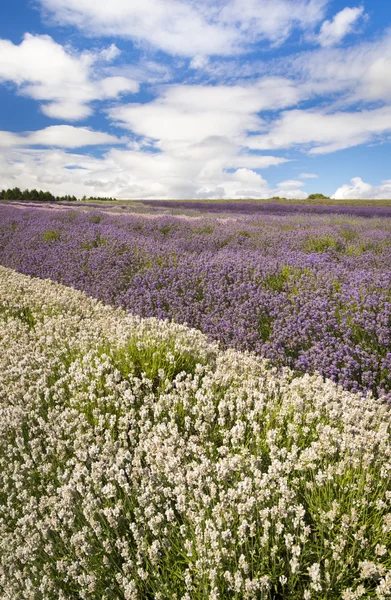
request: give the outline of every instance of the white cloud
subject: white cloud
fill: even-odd
[[[304,199],[309,195],[300,188],[304,185],[304,182],[296,180],[286,180],[277,184],[277,188],[272,195],[289,199]]]
[[[7,131],[0,135],[0,145],[5,146],[3,155],[6,165],[0,173],[2,185],[8,185],[19,178],[18,186],[52,189],[54,193],[73,193],[77,195],[113,195],[122,198],[241,197],[266,198],[275,194],[257,170],[286,163],[286,158],[252,152],[247,149],[250,132],[262,130],[265,124],[257,113],[263,109],[269,110],[296,102],[299,93],[290,81],[279,78],[268,78],[258,82],[253,86],[190,86],[176,85],[163,88],[160,97],[144,105],[134,104],[111,108],[109,115],[136,136],[128,145],[128,150],[113,149],[107,152],[102,159],[56,151],[26,149],[22,146],[41,145],[68,148],[92,144],[116,144],[124,141],[104,133],[63,125],[36,132],[10,135]]]
[[[391,107],[383,107],[378,109],[353,112],[338,112],[331,114],[313,110],[295,110],[284,112],[281,117],[276,120],[267,134],[252,137],[248,139],[248,145],[253,148],[264,150],[293,147],[303,145],[310,154],[318,154],[327,153],[362,144],[376,139],[383,134],[391,131]]]
[[[355,94],[358,99],[362,99],[370,101],[382,100],[389,101],[391,100],[391,80],[390,76],[391,68],[391,38],[384,54],[383,54],[376,57],[371,64],[367,64],[367,68],[362,77]]]
[[[355,105],[359,102],[391,101],[391,79],[389,75],[391,68],[391,28],[372,41],[361,41],[348,47],[326,47],[308,50],[297,54],[285,54],[280,58],[269,57],[265,60],[249,59],[245,60],[236,57],[213,59],[202,70],[202,78],[208,77],[209,82],[227,83],[251,81],[266,74],[295,81],[296,86],[307,93],[308,97],[329,101],[344,107]]]
[[[191,57],[197,55],[226,55],[239,53],[250,44],[265,39],[278,44],[288,37],[294,28],[305,30],[313,27],[323,19],[327,0],[222,0],[193,2],[192,0],[144,0],[140,2],[125,0],[113,0],[109,3],[89,0],[39,0],[42,6],[58,23],[76,26],[90,35],[112,35],[130,38],[140,43],[146,42],[166,52]]]
[[[42,6],[52,12],[58,22],[76,26],[92,35],[110,35],[128,37],[140,42],[147,42],[171,54],[180,54],[191,56],[197,54],[230,53],[233,49],[236,36],[234,29],[226,30],[213,23],[209,23],[206,17],[190,2],[182,2],[178,0],[143,0],[143,2],[134,2],[126,0],[115,0],[111,2],[93,2],[89,0],[41,0]]]
[[[296,180],[286,180],[279,183],[278,186],[279,189],[290,189],[295,188],[293,189],[299,188],[306,184],[304,184],[304,182]]]
[[[209,62],[209,58],[203,55],[197,55],[193,57],[193,58],[190,62],[189,66],[191,69],[200,70],[204,69],[208,64]]]
[[[93,101],[119,97],[122,92],[136,93],[139,85],[133,80],[122,77],[97,78],[94,73],[97,63],[113,59],[119,52],[113,45],[101,52],[87,52],[77,53],[56,43],[51,37],[27,34],[19,46],[7,40],[0,40],[0,82],[13,82],[22,94],[42,102],[41,109],[48,117],[69,120],[79,120],[87,117],[93,112],[89,104]]]
[[[263,187],[267,185],[267,183],[262,176],[252,170],[245,168],[238,168],[232,175],[234,180],[242,183],[251,184]]]
[[[318,175],[313,173],[302,173],[299,175],[300,179],[313,179],[318,178]]]
[[[232,0],[226,3],[220,14],[222,21],[230,25],[235,24],[239,30],[242,44],[255,43],[261,38],[266,38],[276,45],[282,44],[289,36],[292,31],[296,27],[305,31],[311,28],[322,20],[328,0]]]
[[[0,146],[0,177],[3,188],[14,187],[49,190],[56,195],[73,194],[82,197],[89,188],[83,183],[86,173],[89,173],[94,164],[95,160],[82,155],[68,154],[62,150],[9,148],[2,150]]]
[[[121,52],[115,44],[111,44],[108,48],[103,49],[100,53],[100,57],[106,62],[110,62],[116,59],[121,53]]]
[[[306,199],[308,196],[308,194],[299,188],[294,187],[292,188],[277,188],[279,189],[273,191],[273,194],[268,197],[272,197],[274,196],[289,199]]]
[[[142,186],[149,180],[159,181],[161,197],[198,197],[210,194],[214,197],[268,197],[269,193],[256,170],[287,162],[286,158],[250,152],[247,148],[252,137],[251,133],[262,131],[266,124],[257,113],[262,110],[271,110],[297,102],[300,93],[289,80],[278,78],[267,78],[248,86],[171,85],[161,90],[161,95],[149,103],[117,106],[109,111],[110,117],[116,124],[129,130],[137,137],[129,143],[129,153],[116,153],[116,162],[129,162],[125,168],[137,174]],[[235,169],[235,175],[226,171]],[[146,168],[145,180],[142,174]]]
[[[263,110],[273,110],[296,103],[300,97],[300,89],[291,81],[280,78],[266,78],[250,86],[232,86],[174,85],[166,88],[158,98],[146,104],[127,104],[116,107],[109,111],[110,118],[118,124],[145,138],[158,140],[157,146],[162,149],[173,143],[185,145],[199,142],[209,137],[216,136],[225,137],[245,143],[244,137],[251,131],[259,131],[264,129],[264,123],[257,113]]]
[[[355,177],[350,180],[350,184],[345,184],[338,188],[332,197],[336,199],[391,199],[391,179],[383,181],[378,187],[365,182],[359,177]]]
[[[365,9],[362,7],[357,7],[351,8],[347,7],[336,14],[332,20],[328,20],[323,23],[320,31],[318,39],[321,46],[331,46],[340,42],[348,34],[353,32],[354,26],[363,14]]]
[[[266,198],[276,195],[277,190],[270,188],[265,180],[259,173],[247,167],[236,168],[234,172],[226,172],[230,161],[227,156],[205,159],[201,156],[190,161],[185,158],[176,157],[165,153],[144,152],[129,150],[111,149],[101,158],[68,152],[58,149],[38,149],[15,147],[2,148],[0,143],[0,175],[1,187],[15,187],[45,189],[59,195],[74,194],[79,197],[94,195],[107,195],[125,199],[150,198]],[[302,192],[289,196],[289,189],[280,194],[289,197],[302,197]],[[259,157],[271,159],[274,157]]]
[[[215,180],[213,180],[213,174],[209,173],[203,172],[203,180],[200,187],[196,191],[196,197],[201,198],[269,198],[270,192],[267,182],[261,175],[250,169],[246,168],[240,168],[232,173],[215,174]]]
[[[389,75],[391,67],[391,30],[388,30],[384,35],[372,42],[363,42],[347,48],[322,48],[315,51],[305,52],[295,56],[291,59],[285,58],[273,67],[276,72],[288,72],[290,76],[300,80],[308,85],[312,94],[323,96],[333,93],[341,96],[341,103],[354,104],[358,101],[372,101],[381,100],[387,102],[391,100],[391,79]]]
[[[175,75],[173,67],[166,63],[161,63],[149,59],[147,55],[140,57],[138,62],[128,64],[124,63],[117,65],[113,65],[105,69],[105,73],[112,75],[110,76],[124,77],[131,80],[136,81],[140,84],[145,83],[150,85],[163,84],[172,80]]]
[[[152,102],[145,104],[129,104],[116,107],[109,112],[111,118],[118,124],[144,137],[159,140],[159,147],[163,149],[168,143],[174,141],[188,143],[201,141],[208,137],[215,136],[228,136],[232,138],[241,136],[245,131],[262,128],[262,120],[256,115],[259,103],[254,93],[249,90],[216,88],[178,86],[170,88],[159,98]]]
[[[5,131],[0,131],[0,147],[45,146],[64,148],[76,148],[95,145],[110,145],[123,143],[126,141],[103,132],[94,131],[88,128],[70,126],[68,125],[61,125],[57,126],[52,126],[41,130],[20,134],[16,134]]]
[[[278,166],[287,162],[290,162],[289,159],[273,156],[251,154],[241,153],[243,154],[235,155],[232,161],[225,159],[225,165],[227,168],[232,167],[240,167],[245,166],[249,168],[263,169],[272,166]]]

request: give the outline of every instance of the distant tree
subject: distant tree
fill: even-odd
[[[39,192],[35,189],[34,189],[30,191],[30,199],[33,200],[39,200]]]
[[[11,199],[12,199],[12,191],[11,189],[8,189],[4,190],[4,196],[3,194],[4,199],[8,200]]]
[[[45,192],[41,191],[39,193],[40,197],[40,200],[47,201],[54,201],[55,199],[55,198],[50,192],[46,191]]]
[[[329,197],[324,195],[321,193],[315,193],[308,196],[308,199],[312,200],[321,199],[330,199]]]
[[[10,199],[15,200],[20,200],[22,196],[22,192],[21,192],[20,188],[16,187],[11,190],[10,191]]]
[[[0,200],[22,200],[45,201],[49,202],[58,201],[75,202],[78,200],[76,196],[68,194],[63,196],[54,196],[51,192],[47,191],[32,189],[33,190],[26,189],[22,192],[18,187],[11,189],[0,189]],[[110,197],[88,197],[84,196],[82,200],[91,201],[93,200],[106,201],[116,200]]]

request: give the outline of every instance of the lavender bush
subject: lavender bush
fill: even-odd
[[[122,214],[117,216],[102,212],[53,211],[2,206],[0,228],[0,263],[26,274],[52,279],[85,291],[89,295],[143,317],[167,318],[200,329],[212,340],[219,341],[222,347],[253,351],[272,360],[276,367],[288,366],[298,374],[318,372],[354,392],[371,392],[377,397],[391,398],[391,220],[387,218],[358,217],[366,207],[349,207],[349,215],[313,215],[302,205],[302,214],[269,215],[236,215],[229,219],[162,216],[152,218]]]
[[[348,600],[369,599],[385,600],[391,596],[391,469],[390,406],[369,396],[363,408],[362,396],[345,391],[319,376],[294,377],[287,368],[280,372],[253,355],[211,346],[201,332],[154,319],[144,320],[102,304],[84,294],[49,281],[29,278],[0,266],[0,597],[9,600]],[[93,252],[101,247],[92,236],[79,240]],[[49,236],[45,243],[64,244],[65,227],[60,238]],[[43,234],[34,221],[34,230],[38,247]],[[275,287],[284,280],[269,280]]]

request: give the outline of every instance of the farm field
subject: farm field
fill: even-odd
[[[391,2],[328,0],[19,0],[0,3],[0,600],[391,600]]]
[[[298,374],[318,372],[348,390],[391,399],[391,360],[390,337],[391,307],[391,207],[359,206],[342,207],[348,214],[340,214],[329,206],[282,205],[283,214],[275,214],[273,205],[262,205],[262,214],[243,212],[243,204],[231,204],[237,209],[227,214],[227,207],[215,203],[221,212],[192,218],[187,215],[154,215],[152,207],[148,215],[112,214],[112,210],[49,209],[0,205],[0,263],[25,274],[54,280],[84,291],[91,296],[140,316],[173,320],[201,330],[212,341],[218,341],[221,347],[253,352],[272,361],[277,368],[287,366]]]
[[[287,368],[280,370],[253,354],[221,349],[199,331],[157,319],[142,319],[101,303],[79,291],[0,267],[0,395],[2,399],[0,425],[0,596],[14,600],[110,600],[205,600],[210,599],[323,600],[390,597],[391,587],[390,537],[391,527],[391,469],[390,404],[346,391],[318,375],[297,376]],[[44,230],[34,214],[21,233],[31,256],[33,232],[39,248]],[[92,230],[91,221],[68,220],[64,232],[73,223],[75,235]],[[46,229],[45,244],[65,243],[58,238]],[[17,220],[11,221],[11,235],[17,233]]]

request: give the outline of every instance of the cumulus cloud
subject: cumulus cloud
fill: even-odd
[[[191,161],[163,153],[134,151],[114,148],[106,152],[102,158],[69,152],[59,149],[11,147],[4,148],[0,143],[0,179],[2,187],[13,187],[17,185],[24,188],[48,189],[59,195],[71,193],[79,197],[84,196],[108,195],[123,199],[152,198],[164,199],[177,198],[267,198],[277,194],[278,190],[270,188],[263,176],[253,169],[246,167],[235,168],[232,172],[227,172],[229,161],[227,157],[205,160],[201,157]],[[295,194],[289,196],[291,190],[284,190],[283,195],[287,197],[302,197]]]
[[[301,173],[299,177],[301,178],[299,179],[313,179],[318,178],[318,175],[313,173]]]
[[[332,20],[328,20],[323,23],[319,35],[318,40],[321,46],[331,46],[336,44],[343,40],[346,35],[354,31],[354,27],[364,12],[364,7],[357,7],[351,8],[347,7],[336,14]]]
[[[48,117],[73,121],[86,118],[93,112],[90,103],[94,100],[101,100],[118,97],[122,93],[134,93],[138,91],[138,82],[121,76],[110,77],[100,77],[96,75],[98,61],[112,61],[120,51],[113,45],[101,52],[84,52],[78,53],[57,43],[50,36],[26,34],[20,45],[15,45],[9,40],[0,40],[0,83],[12,82],[22,94],[41,102],[41,109]]]
[[[248,168],[239,168],[232,174],[232,178],[236,181],[247,184],[252,184],[258,187],[260,186],[263,187],[267,185],[267,183],[261,175]]]
[[[304,182],[297,180],[286,180],[277,184],[277,188],[274,194],[275,196],[282,197],[289,199],[304,199],[309,195],[301,189],[305,184]]]
[[[251,131],[264,130],[264,123],[258,113],[263,110],[273,110],[294,104],[300,99],[300,88],[291,81],[281,78],[265,78],[250,86],[239,86],[174,85],[167,87],[157,99],[145,104],[125,104],[114,108],[109,111],[110,118],[119,125],[145,138],[158,140],[158,147],[164,149],[169,143],[171,148],[174,142],[180,145],[196,143],[213,136],[228,137],[245,143],[244,137]]]
[[[267,182],[259,173],[247,168],[240,168],[232,173],[214,173],[218,178],[213,182],[212,172],[208,174],[204,172],[202,175],[204,180],[196,192],[196,197],[201,198],[268,198],[270,192]]]
[[[274,193],[269,195],[269,197],[274,197],[272,196],[279,197],[289,199],[306,199],[308,196],[308,194],[299,188],[295,187],[290,188],[278,188],[272,192]]]
[[[294,110],[284,112],[281,117],[276,120],[267,134],[251,137],[248,141],[249,147],[265,150],[303,146],[311,154],[323,154],[358,145],[374,140],[378,137],[391,131],[391,106],[376,109],[351,112],[336,112],[331,114],[314,110]]]
[[[22,188],[50,190],[57,195],[72,194],[81,197],[90,189],[83,182],[86,174],[93,170],[96,161],[90,157],[79,154],[68,153],[58,149],[0,148],[0,177],[3,188],[13,187],[17,186]]]
[[[313,27],[323,19],[327,0],[245,0],[217,0],[211,1],[201,0],[197,3],[190,0],[145,0],[141,2],[131,2],[127,0],[117,0],[110,2],[93,2],[89,0],[39,0],[40,4],[58,23],[76,26],[90,35],[101,36],[113,35],[127,37],[139,42],[145,42],[168,53],[192,57],[196,55],[226,55],[239,53],[250,44],[263,39],[280,43],[289,36],[294,28],[305,30]]]
[[[391,199],[391,179],[382,181],[380,185],[376,186],[365,182],[359,177],[355,177],[350,180],[350,184],[345,184],[338,188],[332,197],[333,199]]]
[[[17,134],[5,131],[0,131],[0,147],[45,146],[64,148],[77,148],[96,145],[110,145],[123,143],[127,141],[103,132],[94,131],[88,128],[65,125],[53,126],[40,130],[21,134]]]
[[[248,146],[253,134],[264,130],[266,124],[258,113],[263,110],[275,110],[279,107],[294,104],[300,96],[300,89],[294,87],[291,81],[280,78],[265,78],[250,86],[171,85],[161,89],[161,95],[148,103],[140,104],[134,103],[113,107],[108,114],[116,125],[131,131],[134,138],[129,144],[129,154],[118,153],[117,161],[129,160],[132,164],[127,168],[136,170],[139,176],[147,167],[148,177],[164,182],[161,193],[165,197],[171,194],[175,197],[206,197],[207,193],[214,197],[268,197],[257,169],[280,165],[287,162],[286,158],[249,151]]]

